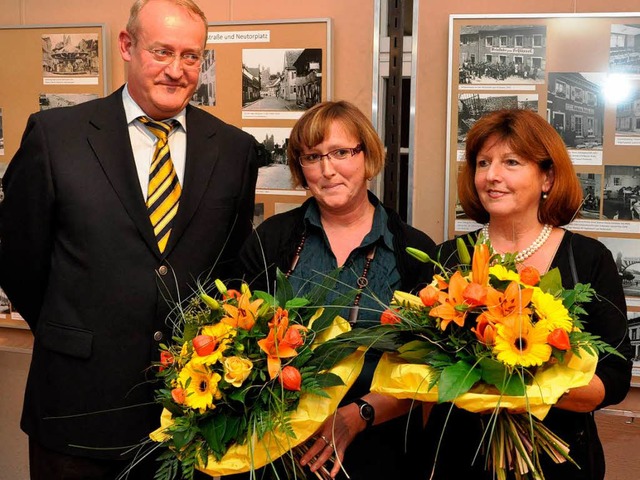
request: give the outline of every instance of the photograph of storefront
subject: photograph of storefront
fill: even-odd
[[[198,106],[216,106],[216,70],[215,51],[212,49],[208,49],[204,51],[203,58],[200,68],[200,73],[198,86],[193,95],[190,104]]]
[[[635,88],[625,100],[617,104],[616,113],[616,136],[633,137],[640,137],[640,88]]]
[[[544,83],[546,64],[546,25],[469,25],[460,27],[459,84],[474,83]]]
[[[537,111],[538,103],[538,94],[469,94],[465,93],[458,95],[458,148],[463,150],[467,133],[473,124],[482,116],[490,112],[502,109],[525,109]]]
[[[640,73],[640,25],[636,24],[629,25],[621,24],[611,24],[610,47],[610,57],[609,61],[610,67],[610,71],[615,72],[636,73]]]
[[[547,118],[562,137],[568,148],[586,149],[602,149],[603,139],[604,111],[604,99],[600,84],[595,81],[605,77],[600,74],[549,72],[547,110]]]

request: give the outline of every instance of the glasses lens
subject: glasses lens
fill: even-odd
[[[344,148],[342,149],[337,149],[331,152],[328,153],[330,157],[335,159],[342,160],[348,157],[351,153],[351,149],[348,149]]]

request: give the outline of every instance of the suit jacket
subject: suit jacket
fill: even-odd
[[[249,135],[194,107],[186,107],[187,133],[186,166],[180,205],[165,252],[161,254],[155,240],[135,168],[120,90],[106,98],[72,107],[39,112],[30,117],[20,146],[4,177],[5,200],[0,207],[0,285],[31,327],[35,338],[21,425],[23,430],[47,447],[64,453],[105,458],[119,457],[127,446],[136,445],[158,426],[159,407],[153,405],[154,372],[149,366],[159,358],[158,343],[171,340],[171,309],[193,293],[197,278],[228,278],[235,263],[236,251],[251,230],[257,169],[255,140]]]

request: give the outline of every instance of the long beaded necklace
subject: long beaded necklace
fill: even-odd
[[[349,317],[348,321],[352,327],[357,322],[360,302],[362,294],[362,290],[368,286],[368,278],[367,278],[371,264],[375,256],[376,251],[376,247],[374,244],[369,250],[366,256],[366,259],[362,274],[357,278],[356,282],[357,286],[360,290],[354,299],[353,305],[350,309]],[[289,270],[284,274],[288,278],[293,272],[297,265],[306,241],[306,233],[303,233],[301,240],[297,246]]]
[[[549,224],[545,224],[537,238],[533,242],[530,246],[518,252],[515,257],[515,261],[519,264],[531,256],[546,242],[550,235],[552,231],[553,227]],[[481,233],[483,237],[487,240],[489,240],[489,222],[482,227]]]

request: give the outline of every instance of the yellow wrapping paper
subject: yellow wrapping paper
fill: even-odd
[[[337,375],[342,379],[345,385],[328,388],[324,391],[329,394],[329,398],[308,394],[302,394],[297,410],[290,413],[289,424],[295,434],[295,439],[280,431],[269,432],[259,440],[255,436],[243,445],[234,444],[219,462],[214,457],[210,455],[206,466],[197,466],[198,470],[212,476],[221,476],[244,472],[262,467],[283,455],[291,449],[302,443],[314,434],[329,416],[335,412],[341,400],[360,374],[364,359],[364,352],[362,348],[327,371]],[[171,413],[164,408],[160,420],[160,427],[150,434],[152,441],[161,442],[168,437],[163,431],[173,423]],[[321,334],[322,341],[330,339],[350,329],[348,322],[338,316],[331,326]]]
[[[526,394],[522,396],[501,396],[494,387],[483,385],[474,387],[468,392],[455,399],[453,403],[460,408],[473,412],[481,412],[494,409],[498,407],[513,410],[528,411],[541,420],[545,417],[549,410],[568,389],[587,385],[595,373],[598,357],[581,350],[581,358],[576,355],[567,355],[563,364],[555,364],[537,372],[531,385],[526,388]],[[388,395],[401,399],[412,399],[427,402],[437,402],[438,396],[437,385],[429,390],[429,385],[434,372],[430,366],[418,364],[409,364],[392,354],[385,353],[377,366],[372,383],[371,391]]]

